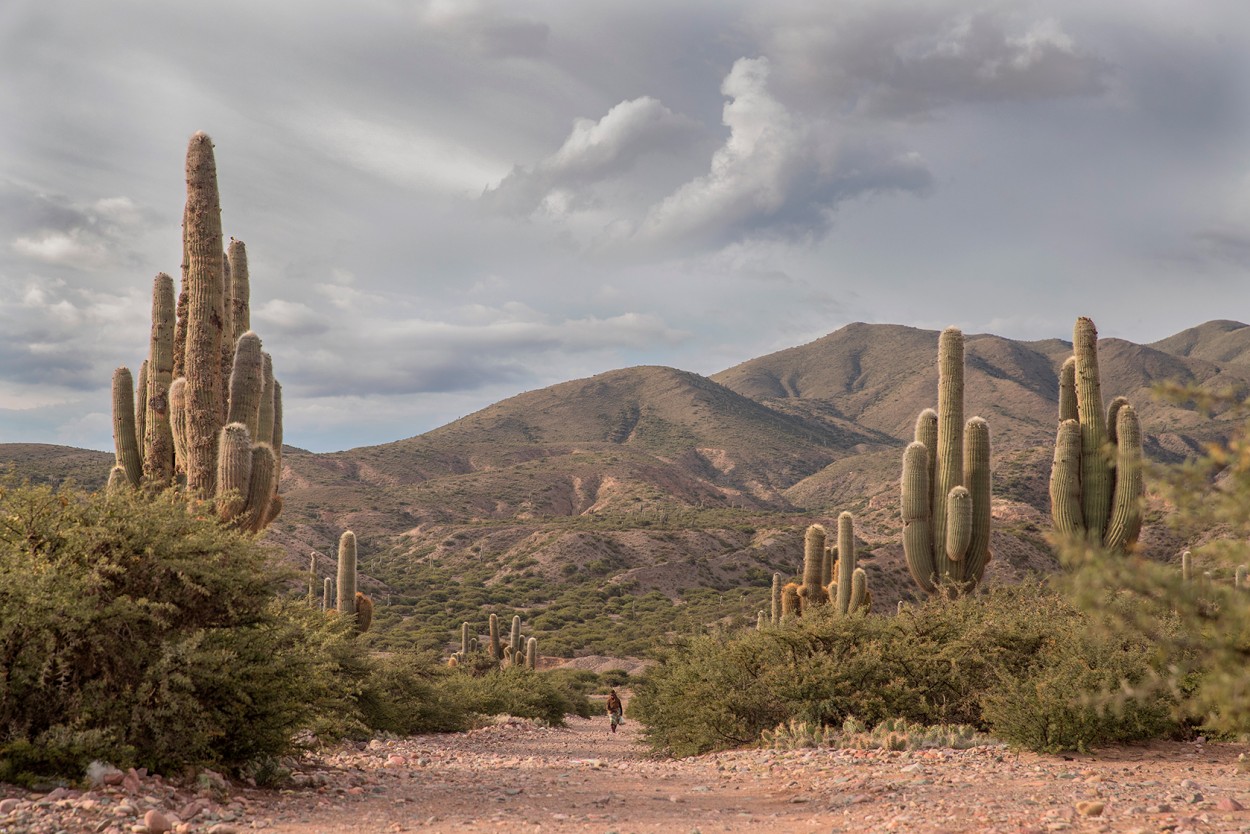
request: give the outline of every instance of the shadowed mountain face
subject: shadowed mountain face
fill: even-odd
[[[288,449],[283,456],[285,511],[270,535],[306,565],[308,549],[331,555],[340,531],[353,528],[362,541],[362,570],[370,571],[368,553],[387,553],[382,579],[399,588],[419,565],[482,565],[488,583],[540,576],[547,582],[572,582],[591,569],[597,588],[620,582],[674,596],[682,587],[728,587],[743,581],[743,571],[794,573],[801,555],[800,532],[811,521],[831,522],[842,509],[854,510],[881,606],[906,593],[898,535],[898,480],[901,455],[919,411],[936,405],[938,332],[902,326],[855,323],[805,345],[760,357],[708,377],[665,367],[632,367],[521,394],[418,437],[326,455]],[[966,416],[985,416],[994,435],[995,557],[988,575],[994,582],[1055,566],[1042,538],[1050,525],[1046,488],[1057,416],[1058,371],[1072,344],[1059,338],[1028,343],[979,333],[966,337]],[[1154,396],[1153,387],[1167,381],[1217,390],[1250,391],[1250,326],[1218,320],[1146,346],[1109,338],[1099,342],[1104,401],[1127,395],[1141,415],[1148,456],[1171,462],[1196,453],[1202,442],[1228,433],[1231,418],[1212,418]],[[0,453],[23,474],[83,466],[81,453],[52,447],[0,446]],[[1163,554],[1175,543],[1148,532],[1143,541]]]

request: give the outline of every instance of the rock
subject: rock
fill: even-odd
[[[148,834],[165,834],[171,830],[172,826],[168,818],[158,810],[153,809],[146,812],[143,819],[143,823]]]
[[[1076,809],[1077,813],[1083,816],[1098,816],[1102,814],[1106,804],[1102,801],[1086,800],[1076,803]]]
[[[219,823],[209,827],[206,834],[238,834],[238,829],[233,825],[226,823]]]
[[[1216,804],[1216,809],[1222,811],[1229,812],[1240,811],[1245,809],[1243,805],[1236,800],[1230,797],[1221,797]]]
[[[20,805],[21,800],[14,798],[11,798],[0,801],[0,815],[6,815],[16,809]]]

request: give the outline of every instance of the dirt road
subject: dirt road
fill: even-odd
[[[1001,747],[903,752],[839,750],[741,751],[674,761],[648,758],[637,743],[637,726],[629,721],[616,736],[608,732],[606,718],[574,719],[567,729],[543,728],[515,719],[465,734],[424,736],[346,747],[311,760],[293,775],[297,787],[281,791],[177,785],[131,773],[124,783],[84,792],[62,790],[41,796],[0,785],[0,832],[141,834],[156,813],[177,833],[236,834],[256,830],[294,834],[378,834],[382,832],[556,832],[572,834],[770,832],[1167,832],[1250,831],[1250,774],[1241,771],[1236,760],[1244,745],[1164,743],[1104,751],[1096,757],[1016,755]]]

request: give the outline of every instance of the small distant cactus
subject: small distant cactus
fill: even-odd
[[[866,609],[869,603],[867,592],[867,577],[863,569],[857,566],[857,556],[854,538],[854,520],[851,512],[842,512],[838,519],[838,535],[836,551],[839,555],[836,563],[837,579],[829,585],[828,594],[834,605],[836,612],[843,615]]]
[[[780,573],[773,573],[770,598],[771,603],[770,610],[770,622],[774,625],[780,624],[782,613],[781,609],[782,597],[782,579]]]
[[[1141,529],[1144,488],[1142,477],[1142,441],[1137,414],[1125,398],[1118,397],[1103,411],[1095,325],[1091,320],[1083,316],[1076,321],[1073,340],[1074,354],[1061,366],[1059,422],[1050,482],[1052,517],[1056,534],[1083,537],[1089,542],[1119,553],[1127,552],[1135,545]]]
[[[322,611],[327,611],[332,608],[333,590],[333,580],[329,577],[325,577],[323,581],[322,606]]]
[[[1190,550],[1184,550],[1181,555],[1181,572],[1183,581],[1187,582],[1192,582],[1193,578],[1193,571],[1192,556]]]
[[[503,654],[501,645],[499,623],[497,614],[491,613],[489,619],[489,650],[490,656],[498,661],[503,658]]]

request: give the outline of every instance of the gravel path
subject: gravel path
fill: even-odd
[[[132,773],[125,784],[47,797],[0,785],[0,832],[98,832],[141,834],[149,810],[176,831],[239,834],[252,830],[306,834],[401,832],[702,832],[993,832],[1110,831],[1167,832],[1250,831],[1250,774],[1239,770],[1237,757],[1244,745],[1163,743],[1105,751],[1097,756],[1060,757],[1014,754],[1001,747],[905,752],[833,750],[730,752],[677,761],[651,759],[641,752],[633,721],[610,735],[605,718],[573,721],[568,729],[548,729],[515,719],[465,734],[415,737],[347,748],[316,758],[295,774],[296,788],[276,792],[202,785],[197,793]]]

